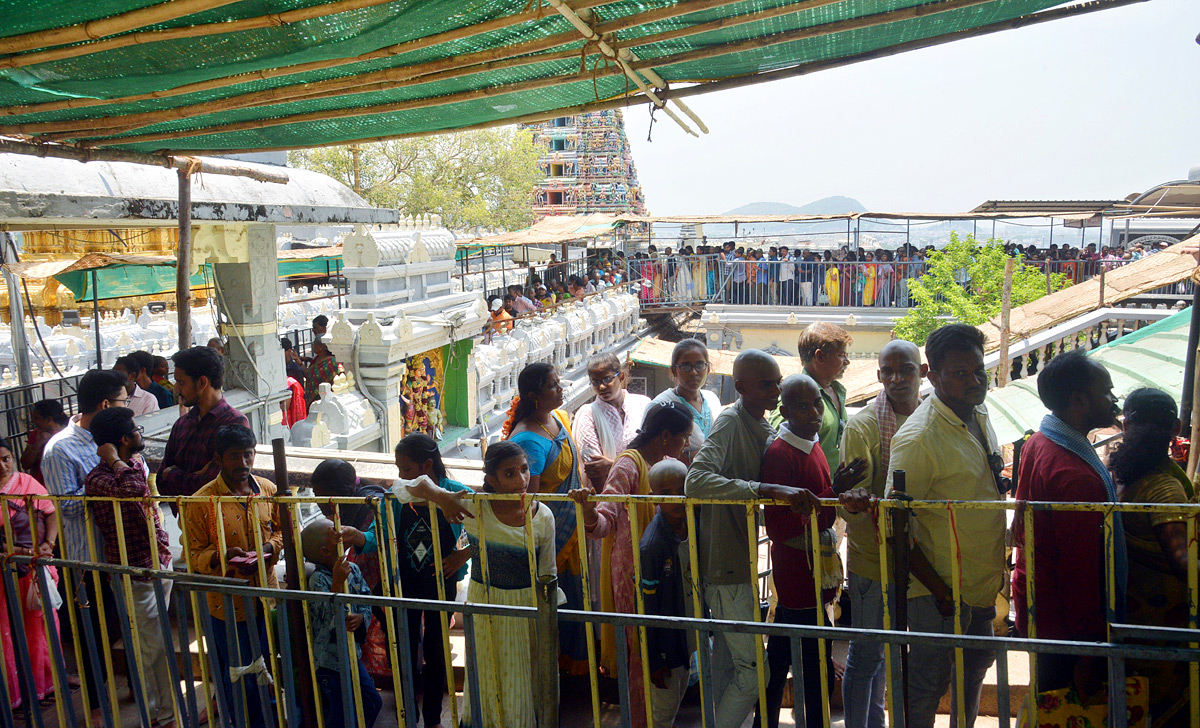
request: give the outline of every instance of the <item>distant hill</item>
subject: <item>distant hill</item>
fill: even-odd
[[[864,205],[855,199],[843,196],[832,196],[817,200],[801,206],[796,206],[779,202],[755,202],[727,211],[724,215],[818,215],[869,211]]]

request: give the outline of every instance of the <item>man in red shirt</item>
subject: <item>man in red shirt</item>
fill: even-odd
[[[1017,547],[1012,593],[1016,609],[1017,627],[1022,636],[1077,641],[1105,641],[1105,559],[1101,513],[1036,511],[1033,517],[1034,547],[1032,554],[1025,552],[1021,506],[1013,525],[1014,543]],[[1051,412],[1022,448],[1018,476],[1017,501],[1071,502],[1113,502],[1117,494],[1110,475],[1094,452],[1086,435],[1093,430],[1113,426],[1119,409],[1112,391],[1112,380],[1106,369],[1077,349],[1053,358],[1038,375],[1038,392],[1043,403]],[[1102,687],[1106,665],[1102,659],[1053,654],[1037,653],[1037,688],[1043,691],[1076,686],[1082,695],[1091,695]],[[1031,622],[1027,606],[1026,559],[1034,556],[1034,596],[1038,608]]]
[[[777,437],[767,449],[760,471],[762,482],[807,489],[820,498],[840,498],[842,504],[851,514],[868,510],[874,498],[863,488],[849,490],[865,476],[866,462],[862,457],[841,466],[831,480],[828,462],[816,440],[824,415],[824,401],[818,383],[806,374],[791,375],[782,382],[780,412],[784,420]],[[765,526],[772,543],[773,578],[778,599],[775,615],[775,623],[817,625],[818,608],[814,576],[810,516],[786,506],[771,505],[764,509]],[[819,655],[817,639],[802,639],[803,691],[797,686],[797,700],[803,695],[805,724],[810,728],[825,726]],[[770,636],[768,644],[769,681],[766,687],[768,728],[777,728],[783,692],[791,662],[791,645],[788,637]],[[836,514],[831,505],[816,510],[818,530],[832,528]],[[828,646],[826,650],[826,675],[831,686],[834,674]]]

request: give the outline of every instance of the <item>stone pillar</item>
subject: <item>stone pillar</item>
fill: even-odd
[[[196,241],[213,254],[200,259],[212,263],[217,290],[215,297],[218,309],[220,331],[226,339],[226,370],[224,387],[245,389],[261,399],[277,401],[284,397],[286,376],[282,350],[279,344],[276,318],[278,269],[275,226],[270,224],[206,226]],[[269,404],[250,418],[252,427],[260,438],[282,435],[282,413],[277,404]]]

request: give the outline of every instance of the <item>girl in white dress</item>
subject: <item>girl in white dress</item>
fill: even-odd
[[[530,572],[535,568],[538,576],[556,575],[555,524],[553,516],[545,504],[523,500],[486,500],[477,509],[478,516],[464,524],[474,556],[467,602],[512,606],[535,607],[537,603]],[[465,684],[462,725],[474,728],[533,728],[537,722],[534,703],[529,619],[484,616],[476,618],[474,651],[480,685]],[[485,492],[525,494],[529,482],[529,467],[524,450],[514,442],[502,441],[489,447],[484,458]],[[482,715],[477,720],[471,714],[471,694],[476,691],[480,695]],[[525,507],[528,511],[528,525],[532,528],[533,556],[529,553]],[[486,562],[486,583],[484,579],[484,558]]]

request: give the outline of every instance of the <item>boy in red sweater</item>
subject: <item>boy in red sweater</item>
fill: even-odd
[[[839,467],[832,478],[827,460],[816,442],[824,411],[824,404],[818,384],[810,376],[799,374],[786,378],[781,385],[780,412],[785,421],[778,436],[766,451],[760,473],[761,482],[805,488],[820,498],[839,498],[842,506],[853,514],[872,508],[874,498],[864,489],[850,489],[865,476],[866,461],[861,458]],[[816,625],[819,607],[814,576],[810,515],[797,513],[787,506],[766,506],[764,513],[766,529],[772,543],[773,576],[778,599],[775,615],[775,623]],[[771,636],[768,645],[769,682],[766,687],[768,728],[777,728],[783,692],[791,662],[791,645],[788,637]],[[802,639],[804,720],[808,728],[824,726],[820,665],[817,639]],[[835,508],[826,505],[815,512],[818,530],[831,528],[835,519]],[[833,670],[827,647],[826,654],[827,676],[832,683]],[[796,694],[799,701],[801,685],[796,685]]]

